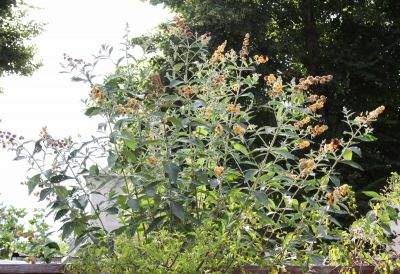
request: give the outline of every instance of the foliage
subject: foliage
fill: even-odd
[[[43,25],[32,20],[28,20],[28,9],[26,4],[20,1],[5,0],[0,5],[0,76],[5,74],[14,73],[24,75],[30,75],[41,65],[33,60],[35,51],[35,47],[29,44],[30,40],[41,33]]]
[[[49,262],[52,256],[58,255],[62,255],[65,250],[65,244],[61,243],[61,246],[64,250],[60,250],[59,244],[50,239],[50,226],[45,221],[44,210],[36,210],[32,218],[28,220],[28,224],[25,224],[23,220],[27,215],[26,209],[20,209],[13,207],[0,206],[0,258],[5,258],[9,259],[14,252],[16,252],[43,259],[45,262]]]
[[[89,253],[107,259],[117,269],[119,261],[150,263],[139,267],[168,267],[178,272],[191,267],[204,271],[215,271],[242,263],[307,265],[328,263],[330,243],[340,243],[348,231],[340,224],[344,216],[355,218],[354,193],[349,185],[340,180],[339,167],[345,165],[358,169],[363,169],[355,160],[361,155],[360,142],[373,140],[371,124],[384,112],[385,106],[357,115],[344,108],[343,113],[346,129],[342,135],[327,141],[320,138],[328,128],[320,118],[327,98],[311,93],[313,87],[329,83],[333,76],[312,76],[287,83],[273,74],[263,76],[255,72],[257,67],[266,66],[268,58],[262,55],[249,55],[250,36],[246,34],[239,52],[225,50],[226,44],[222,44],[210,55],[206,48],[210,36],[193,34],[180,18],[175,18],[175,23],[169,27],[170,47],[172,53],[167,59],[166,81],[163,81],[144,50],[144,56],[135,55],[127,33],[122,57],[114,61],[112,47],[104,45],[93,63],[65,56],[65,69],[74,73],[73,80],[88,82],[91,86],[90,96],[87,101],[86,115],[104,117],[99,129],[103,134],[85,142],[75,142],[70,138],[62,140],[56,139],[44,127],[37,141],[21,141],[10,133],[3,136],[3,143],[17,153],[17,160],[27,159],[32,166],[27,184],[30,193],[37,191],[40,200],[48,200],[48,207],[58,221],[62,222],[63,237],[72,240],[71,253],[80,248],[89,248]],[[93,70],[99,60],[110,59],[116,66],[116,72],[106,76],[97,83]],[[107,215],[118,215],[121,226],[111,232],[104,221]],[[258,121],[258,125],[253,124],[260,110],[269,114],[269,122]],[[264,105],[255,104],[254,94],[266,96]],[[100,259],[98,264],[82,264],[86,267],[105,267]],[[86,176],[95,176],[101,183],[91,183]],[[157,254],[156,247],[167,250],[169,254]],[[103,196],[103,202],[94,202],[94,195]],[[187,264],[192,260],[198,262],[197,266]],[[208,248],[213,255],[208,258]]]
[[[364,155],[362,161],[365,172],[358,172],[347,169],[342,172],[357,190],[376,189],[381,188],[392,170],[399,170],[399,126],[398,115],[400,80],[398,60],[400,56],[400,23],[399,19],[400,5],[399,0],[359,1],[333,1],[289,0],[285,1],[269,0],[258,1],[250,0],[215,1],[211,0],[148,0],[153,4],[163,4],[180,14],[194,26],[194,31],[202,32],[211,31],[213,48],[226,41],[231,44],[250,32],[252,39],[252,53],[257,54],[264,53],[270,56],[270,66],[263,68],[258,68],[258,72],[264,74],[280,71],[282,76],[288,79],[308,74],[317,75],[324,73],[334,74],[335,79],[327,86],[315,92],[320,95],[324,95],[330,98],[323,114],[332,129],[330,138],[341,132],[341,112],[343,104],[358,112],[382,104],[386,106],[385,119],[376,123],[376,136],[381,142],[362,145]],[[260,120],[266,119],[261,112],[257,114]],[[227,44],[237,50],[241,45]]]

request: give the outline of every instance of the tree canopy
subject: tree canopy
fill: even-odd
[[[348,178],[362,184],[374,184],[380,182],[392,171],[400,167],[400,156],[398,142],[400,137],[398,120],[400,100],[400,66],[398,62],[400,56],[400,2],[396,0],[379,0],[375,1],[365,0],[338,1],[332,0],[317,1],[305,0],[226,0],[222,1],[204,0],[149,0],[153,4],[163,4],[182,15],[198,32],[211,32],[213,47],[217,46],[226,40],[229,47],[240,48],[244,34],[251,33],[251,47],[254,54],[267,54],[270,60],[269,65],[262,73],[280,73],[284,78],[301,77],[307,75],[334,75],[334,80],[330,86],[318,92],[328,97],[327,108],[325,112],[326,119],[331,126],[339,131],[340,113],[345,106],[358,112],[367,109],[371,110],[380,105],[386,105],[385,118],[376,127],[376,132],[379,142],[364,146],[365,172]]]
[[[39,34],[42,30],[42,24],[27,19],[27,10],[25,9],[26,5],[22,2],[14,0],[4,0],[0,2],[0,76],[13,73],[23,75],[29,75],[41,65],[34,60],[35,47],[29,43],[30,40]]]

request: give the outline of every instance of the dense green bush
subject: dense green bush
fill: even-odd
[[[185,273],[227,271],[242,264],[292,264],[306,266],[313,264],[344,264],[356,259],[363,262],[391,252],[386,250],[391,233],[388,229],[389,220],[397,220],[393,204],[381,205],[376,214],[357,220],[352,186],[340,181],[337,169],[341,164],[362,169],[355,161],[361,154],[358,142],[374,140],[371,125],[384,110],[383,105],[372,111],[357,115],[343,108],[344,123],[347,127],[342,136],[329,140],[321,139],[327,128],[319,113],[328,98],[311,93],[313,86],[322,85],[332,80],[333,76],[312,76],[288,83],[272,74],[264,76],[254,73],[256,66],[268,66],[268,57],[263,55],[249,56],[250,36],[246,35],[239,53],[225,50],[225,42],[210,55],[206,49],[210,36],[193,34],[182,20],[177,17],[169,29],[171,56],[168,60],[167,79],[161,79],[145,50],[142,57],[135,56],[127,34],[122,57],[115,61],[111,58],[113,47],[103,46],[94,63],[89,63],[66,56],[66,69],[74,73],[74,80],[87,82],[92,86],[85,114],[104,118],[98,129],[105,134],[86,142],[75,142],[71,139],[57,140],[44,128],[39,139],[29,148],[30,142],[6,141],[16,150],[18,159],[29,159],[34,172],[27,183],[30,193],[41,186],[40,200],[48,199],[50,209],[61,223],[64,237],[72,240],[71,253],[81,249],[83,261],[74,268],[78,272],[128,273],[165,272]],[[110,59],[116,66],[116,71],[97,83],[93,70],[101,59]],[[354,233],[371,226],[378,241],[370,251],[356,257],[352,252],[368,244],[369,236]],[[92,185],[83,179],[88,175],[105,178],[116,175],[120,178],[106,195],[101,193],[101,188],[111,181],[106,179],[99,185]],[[102,218],[105,214],[118,216],[122,227],[108,232]],[[269,124],[253,121],[256,111],[267,111],[271,117]],[[254,93],[262,94],[267,97],[265,105],[254,105]],[[96,204],[89,198],[94,194],[104,196],[106,202]],[[345,216],[355,223],[349,229],[342,225]],[[377,200],[386,198],[375,193],[366,192]],[[102,165],[99,157],[108,160]]]

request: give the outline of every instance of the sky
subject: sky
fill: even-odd
[[[33,41],[37,48],[36,59],[43,61],[43,66],[31,76],[27,77],[17,76],[8,76],[0,78],[0,85],[5,93],[0,95],[0,130],[7,131],[23,136],[27,139],[38,139],[39,133],[42,127],[47,126],[50,133],[56,139],[66,137],[89,136],[96,133],[97,121],[92,118],[88,118],[83,114],[85,106],[81,100],[87,97],[90,91],[88,84],[72,82],[69,74],[60,74],[64,52],[73,57],[91,61],[91,54],[97,54],[101,44],[109,44],[117,48],[119,43],[123,41],[126,23],[130,25],[131,37],[149,32],[159,23],[172,18],[171,14],[160,6],[156,7],[138,0],[26,0],[26,2],[39,8],[30,12],[31,17],[47,24],[43,33]],[[17,207],[31,208],[42,207],[33,196],[28,197],[27,187],[20,184],[26,177],[27,163],[12,161],[15,155],[0,148],[0,202]]]

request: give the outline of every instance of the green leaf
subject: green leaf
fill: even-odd
[[[119,156],[115,154],[110,152],[110,153],[107,159],[108,167],[110,168],[114,166],[116,161],[118,157]]]
[[[69,212],[69,209],[62,209],[58,211],[55,215],[54,220],[56,221],[63,217],[64,216]]]
[[[170,87],[175,87],[180,85],[184,83],[183,81],[177,80],[173,79],[175,80],[171,80],[169,86]]]
[[[111,208],[107,208],[105,212],[108,214],[106,215],[117,215],[119,211],[119,209],[115,207],[109,207]]]
[[[55,242],[50,242],[45,245],[45,246],[51,249],[55,249],[59,251],[60,249],[59,245]]]
[[[281,149],[275,149],[277,150],[273,150],[273,152],[284,157],[286,159],[297,160],[298,158],[298,157],[285,150]]]
[[[267,206],[268,204],[268,198],[266,194],[264,192],[260,191],[256,191],[255,190],[254,195],[256,198],[262,205]]]
[[[249,153],[247,149],[241,144],[235,143],[233,146],[235,150],[239,151],[243,154],[245,155],[249,155]]]
[[[37,141],[36,140],[33,152],[33,155],[40,152],[42,150],[41,139]]]
[[[362,191],[363,194],[369,197],[374,198],[379,198],[382,196],[376,192],[372,191]]]
[[[29,181],[28,182],[28,191],[29,195],[30,195],[39,183],[40,181],[40,174],[36,174],[35,176],[31,177]]]
[[[99,107],[90,107],[85,111],[85,115],[89,117],[91,117],[97,115],[101,113],[101,108]]]
[[[252,179],[258,172],[258,170],[256,169],[248,169],[250,170],[246,170],[244,175],[245,183],[252,180]]]
[[[366,134],[364,135],[359,137],[355,137],[358,139],[362,141],[368,142],[375,141],[378,139],[372,135]]]
[[[185,214],[184,209],[181,203],[176,202],[171,200],[170,203],[170,207],[172,211],[172,213],[182,221],[184,221],[185,217]]]
[[[89,174],[92,175],[97,175],[95,176],[99,175],[99,169],[97,164],[92,165],[89,169]]]
[[[63,198],[63,199],[67,199],[68,195],[68,190],[63,186],[58,186],[54,187],[55,190],[57,195]]]
[[[171,162],[168,162],[167,165],[167,172],[172,184],[176,183],[178,176],[179,171],[179,167],[175,164]]]
[[[361,165],[360,165],[357,163],[353,161],[347,160],[342,161],[340,162],[348,165],[352,167],[360,170],[364,170]]]
[[[138,210],[139,209],[139,205],[140,203],[138,199],[129,199],[126,203],[126,205],[130,208],[134,210]]]
[[[50,188],[44,188],[46,189],[42,189],[40,193],[39,200],[39,201],[43,201],[52,191],[54,189]]]
[[[53,176],[48,180],[52,183],[59,183],[66,180],[72,179],[74,178],[64,175],[56,175],[54,176]]]
[[[145,233],[146,235],[152,231],[161,224],[165,217],[166,216],[162,216],[155,218],[150,224],[147,229]]]
[[[351,161],[352,159],[352,150],[348,149],[346,149],[345,151],[344,149],[343,155],[343,159],[346,160]]]
[[[362,157],[362,153],[360,148],[358,147],[350,147],[348,148],[360,157]]]

